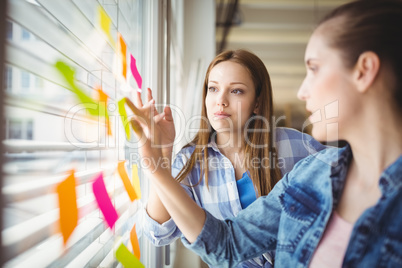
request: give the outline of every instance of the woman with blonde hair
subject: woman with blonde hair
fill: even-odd
[[[195,202],[219,220],[235,216],[259,197],[268,194],[285,173],[289,172],[298,160],[325,148],[310,136],[293,129],[276,127],[273,112],[272,90],[269,75],[262,61],[254,54],[245,50],[236,50],[222,52],[211,62],[206,73],[203,89],[201,121],[199,130],[194,139],[178,153],[173,164],[171,173]],[[144,234],[156,245],[168,245],[182,234],[179,230],[152,187],[145,214]],[[238,267],[269,267],[274,253],[270,252],[243,263]],[[171,137],[172,128],[164,128],[164,138]],[[166,124],[172,120],[170,111],[166,120],[158,123]],[[169,150],[165,151],[164,156],[169,157]],[[152,104],[152,96],[149,91],[149,99]],[[162,143],[172,143],[171,139]],[[139,108],[145,110],[147,106]]]

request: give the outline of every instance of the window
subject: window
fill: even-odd
[[[7,133],[6,138],[9,139],[17,139],[32,140],[33,138],[33,120],[31,119],[21,119],[11,118],[9,119],[8,120]]]
[[[133,224],[139,221],[137,211],[142,205],[142,200],[131,201],[125,190],[121,180],[115,173],[117,164],[137,149],[129,147],[136,141],[126,139],[124,129],[113,109],[109,111],[112,136],[107,136],[105,121],[88,115],[77,96],[55,66],[60,59],[75,71],[74,82],[88,96],[95,98],[99,87],[109,96],[108,104],[116,104],[125,94],[122,89],[125,82],[116,78],[113,68],[116,41],[118,32],[124,37],[128,51],[137,59],[137,67],[143,78],[144,84],[155,88],[158,80],[155,59],[158,52],[158,16],[154,11],[159,9],[159,1],[132,0],[110,1],[58,1],[48,0],[34,1],[16,0],[8,2],[8,14],[6,51],[7,67],[5,71],[5,87],[13,94],[6,94],[1,103],[5,111],[6,131],[5,149],[3,170],[7,174],[3,178],[3,209],[2,254],[5,260],[5,267],[117,267],[117,261],[113,252],[114,242],[120,237],[125,245],[130,248],[129,235]],[[66,178],[70,170],[75,170],[77,199],[79,214],[78,225],[64,247],[63,238],[58,230],[59,208],[55,187]],[[106,225],[102,214],[97,205],[91,185],[98,175],[102,174],[110,198],[119,216],[112,230]],[[98,19],[99,9],[104,11],[110,19],[110,38],[104,33]],[[151,251],[138,232],[141,251],[141,262],[148,266]],[[140,181],[142,189],[147,186],[139,168]],[[131,163],[127,161],[126,170],[131,178]],[[127,83],[135,89],[135,81],[131,77]],[[127,54],[128,68],[130,58]],[[13,75],[18,80],[12,81]]]
[[[5,66],[5,71],[4,84],[5,84],[4,86],[6,90],[7,91],[11,91],[12,85],[12,73],[13,75],[12,68],[9,66]]]
[[[33,140],[33,120],[27,120],[26,123],[26,135],[25,135],[27,140]]]
[[[55,62],[61,60],[75,71],[74,82],[89,96],[95,98],[99,86],[109,96],[108,103],[113,105],[128,93],[124,91],[127,85],[115,76],[113,67],[117,32],[121,34],[126,42],[128,52],[136,58],[138,69],[142,76],[144,87],[151,87],[154,91],[154,96],[159,102],[169,101],[169,87],[177,88],[176,80],[169,80],[168,73],[170,64],[167,28],[169,0],[110,0],[94,1],[14,0],[8,1],[9,17],[6,47],[7,53],[6,85],[13,94],[6,94],[2,103],[5,113],[6,129],[4,175],[2,193],[4,202],[3,207],[2,253],[5,260],[5,267],[120,267],[113,253],[113,245],[120,236],[127,247],[131,227],[140,220],[137,213],[147,198],[148,181],[143,177],[139,166],[140,182],[144,200],[131,201],[115,171],[119,160],[130,160],[130,155],[136,152],[134,139],[127,140],[118,115],[113,113],[115,109],[110,109],[112,136],[107,135],[104,121],[88,116],[68,84],[55,68]],[[75,170],[77,198],[80,215],[78,225],[64,248],[61,235],[58,231],[58,201],[54,189],[67,175],[70,170]],[[119,215],[114,228],[108,228],[98,207],[92,191],[92,181],[102,172],[110,198]],[[164,249],[151,246],[138,232],[141,251],[141,262],[147,267],[163,267],[162,258]],[[110,17],[110,39],[102,30],[98,20],[99,7]],[[176,60],[174,75],[181,76],[181,62]],[[129,77],[126,82],[133,88],[137,87],[133,78]],[[127,161],[126,169],[131,177],[132,164]],[[172,55],[178,56],[182,54],[177,45]]]
[[[22,139],[23,135],[22,130],[22,120],[12,119],[10,121],[9,119],[8,132],[8,139]]]
[[[23,29],[22,30],[22,34],[21,39],[24,40],[29,40],[30,38],[30,34],[27,30]]]
[[[23,91],[27,91],[29,89],[30,85],[30,74],[28,72],[22,71],[21,72],[21,89],[22,87]]]
[[[10,40],[13,38],[13,25],[10,21],[6,21],[6,37],[9,41]]]

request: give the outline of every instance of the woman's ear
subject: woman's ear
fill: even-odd
[[[253,111],[254,114],[258,114],[259,110],[258,98],[255,104],[255,107]]]
[[[357,86],[357,89],[361,92],[365,92],[374,82],[379,72],[380,64],[380,60],[377,54],[371,51],[363,52],[359,57],[355,66],[353,78]]]

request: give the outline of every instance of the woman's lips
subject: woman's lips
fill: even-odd
[[[218,112],[214,113],[214,118],[219,119],[223,119],[231,116],[229,115],[231,114],[229,114],[222,112]]]

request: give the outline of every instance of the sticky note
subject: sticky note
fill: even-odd
[[[117,212],[113,206],[106,189],[104,182],[102,173],[100,173],[100,174],[95,180],[92,185],[93,190],[98,206],[102,213],[107,223],[111,229],[112,229],[114,225],[118,218],[118,216]]]
[[[137,199],[141,199],[141,195],[140,182],[138,174],[138,168],[136,164],[133,164],[132,167],[132,182],[137,198]]]
[[[57,186],[57,190],[60,210],[60,229],[62,233],[64,244],[65,245],[68,239],[76,227],[78,223],[78,211],[76,197],[76,192],[75,188],[76,184],[74,173],[74,171],[70,171],[70,175],[63,181]]]
[[[96,91],[98,92],[98,97],[99,105],[104,105],[105,109],[106,111],[107,109],[107,105],[108,95],[102,91],[101,87],[96,87]],[[112,135],[110,123],[109,118],[110,117],[106,116],[106,127],[108,132],[107,132],[110,137]]]
[[[111,20],[110,18],[105,11],[100,5],[98,8],[98,17],[100,26],[103,31],[109,40],[113,47],[115,46],[115,43],[111,35],[110,30],[111,24]]]
[[[140,259],[140,249],[138,240],[136,230],[136,228],[135,223],[130,233],[130,239],[132,246],[134,254],[137,258],[138,259]]]
[[[71,91],[76,94],[81,103],[87,110],[91,115],[96,116],[104,116],[108,117],[106,106],[102,105],[99,105],[99,103],[90,97],[85,94],[75,83],[74,78],[75,72],[69,65],[62,61],[58,61],[55,65],[56,69],[61,73],[67,82],[70,87]]]
[[[120,33],[117,34],[118,38],[118,54],[117,52],[119,59],[119,69],[121,73],[125,80],[127,77],[127,55],[126,50],[127,50],[125,41]]]
[[[125,108],[125,98],[123,98],[119,101],[118,102],[118,108],[121,120],[122,120],[123,126],[125,129],[126,135],[128,140],[130,140],[130,127],[127,118],[127,114]]]
[[[132,202],[133,201],[137,198],[137,197],[134,189],[131,183],[125,168],[125,161],[120,161],[118,164],[118,172],[123,182],[123,184]]]
[[[123,98],[119,101],[118,102],[118,110],[120,115],[121,121],[122,119],[123,126],[125,129],[126,134],[128,141],[130,138],[130,129],[127,118],[127,114],[125,108],[125,98]]]
[[[140,89],[142,89],[142,80],[141,76],[138,71],[136,64],[136,60],[130,53],[130,60],[131,58],[130,67],[131,71],[133,76],[134,77],[139,88]]]
[[[125,268],[134,267],[145,267],[127,248],[122,242],[114,254],[116,254],[116,258]]]

